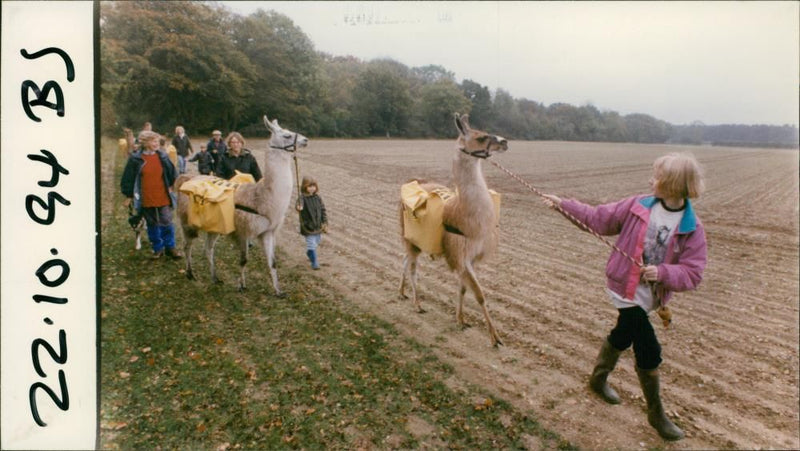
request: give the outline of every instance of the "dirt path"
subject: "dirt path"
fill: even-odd
[[[317,177],[332,226],[321,247],[322,270],[316,273],[355,303],[431,347],[444,360],[453,365],[464,379],[479,384],[524,410],[532,411],[542,423],[583,448],[800,448],[798,406],[798,153],[789,151],[718,148],[691,148],[706,168],[708,192],[695,206],[708,231],[709,263],[702,286],[697,292],[678,294],[673,302],[674,327],[666,331],[653,319],[663,349],[662,398],[669,415],[687,432],[687,439],[673,444],[662,441],[646,422],[645,406],[633,367],[633,353],[626,351],[610,380],[624,400],[620,406],[608,406],[590,394],[585,385],[599,346],[614,324],[617,315],[603,291],[603,267],[610,251],[593,237],[578,230],[490,164],[483,167],[490,186],[503,194],[501,217],[501,243],[497,257],[477,269],[491,313],[506,346],[493,350],[476,302],[469,296],[464,305],[472,327],[462,332],[455,324],[456,280],[441,261],[421,260],[419,291],[427,314],[415,314],[410,300],[399,300],[398,291],[402,259],[396,205],[401,183],[414,176],[449,183],[453,147],[450,141],[315,141],[301,153],[301,173]],[[546,191],[596,204],[645,190],[654,157],[683,147],[540,142],[512,142],[510,150],[496,160]],[[304,245],[296,233],[297,219],[290,214],[278,242],[296,263],[304,257]],[[265,147],[252,139],[251,148]]]

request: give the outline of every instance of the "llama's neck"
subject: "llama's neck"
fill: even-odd
[[[459,197],[466,196],[465,201],[473,201],[477,198],[483,198],[491,200],[488,193],[488,187],[482,173],[481,159],[467,155],[459,151],[453,161],[453,170],[454,182],[459,193]]]
[[[274,221],[281,222],[291,200],[293,186],[292,167],[291,169],[292,155],[284,150],[270,148],[266,152],[263,168],[263,177],[256,186],[258,201],[256,202],[259,212],[266,215]]]
[[[486,232],[493,227],[495,221],[494,206],[481,170],[480,159],[470,156],[459,151],[453,162],[453,172],[454,180],[458,194],[456,203],[451,210],[446,213],[448,223],[459,229],[464,235],[472,237],[485,236]]]

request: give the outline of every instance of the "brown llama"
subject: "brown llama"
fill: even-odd
[[[453,164],[453,176],[457,194],[456,198],[444,204],[443,221],[445,228],[442,245],[444,257],[450,269],[459,276],[458,300],[455,319],[462,328],[468,327],[463,315],[463,298],[468,287],[482,308],[492,345],[496,347],[503,343],[493,325],[485,303],[485,296],[476,276],[475,265],[496,250],[498,237],[495,207],[481,169],[481,160],[490,157],[493,153],[507,151],[508,144],[505,138],[470,128],[467,115],[455,114],[455,123],[459,132]],[[416,287],[418,258],[423,251],[403,237],[405,252],[400,294],[405,299],[405,285],[408,278],[415,307],[420,313],[424,312],[419,300]],[[428,191],[446,187],[433,183],[421,183],[422,188]],[[401,204],[401,230],[403,225]]]
[[[263,178],[256,183],[241,185],[234,194],[235,211],[234,216],[235,230],[229,234],[237,243],[240,253],[240,268],[239,291],[246,290],[245,272],[250,241],[260,243],[266,257],[276,296],[285,296],[279,286],[275,262],[275,244],[277,231],[283,222],[292,197],[293,182],[292,159],[297,148],[308,146],[308,139],[304,136],[280,127],[277,120],[269,121],[265,114],[264,121],[271,134],[268,148],[265,155],[265,162],[262,168]],[[178,213],[183,231],[187,278],[194,280],[192,265],[192,243],[198,236],[200,229],[190,225],[188,220],[189,196],[184,193],[179,193],[178,202]],[[206,232],[205,251],[209,264],[212,283],[221,283],[216,274],[214,259],[214,248],[219,237],[218,233]],[[176,188],[193,177],[183,175],[175,183]]]

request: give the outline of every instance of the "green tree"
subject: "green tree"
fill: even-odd
[[[381,60],[370,63],[360,75],[354,88],[355,97],[353,103],[354,126],[356,134],[362,136],[383,136],[402,135],[406,134],[411,114],[412,100],[409,93],[409,84],[407,80],[407,69],[399,63],[385,60]]]
[[[321,75],[321,82],[327,94],[325,98],[327,103],[325,107],[325,115],[322,133],[328,136],[358,136],[354,122],[353,94],[358,80],[365,67],[364,63],[357,58],[350,56],[345,57],[322,54]]]
[[[231,22],[229,34],[236,48],[256,67],[251,86],[251,95],[240,122],[253,125],[252,132],[266,133],[261,120],[264,113],[280,118],[283,123],[292,124],[293,128],[312,135],[317,134],[321,128],[316,118],[323,112],[319,109],[324,102],[324,92],[319,77],[320,58],[308,36],[287,17],[274,11],[260,10],[246,17],[235,16]]]
[[[649,143],[663,143],[669,138],[670,132],[670,124],[645,114],[629,114],[624,117],[629,138],[632,142]]]
[[[417,78],[425,84],[436,83],[442,81],[448,81],[455,82],[455,77],[454,73],[439,65],[425,65],[427,66],[416,67],[411,70],[413,76]]]
[[[444,79],[437,82],[426,85],[421,90],[418,114],[420,119],[420,123],[425,124],[425,128],[423,132],[426,136],[440,137],[455,137],[456,131],[453,125],[453,113],[469,113],[470,104],[458,86],[452,80]]]
[[[471,104],[470,112],[470,124],[475,127],[485,129],[489,127],[495,120],[494,113],[492,106],[492,101],[491,94],[488,88],[477,83],[471,80],[466,79],[461,83],[461,88],[465,98],[469,100]]]
[[[101,6],[102,72],[104,91],[109,94],[120,124],[139,124],[146,120],[151,121],[157,130],[170,130],[176,123],[191,124],[190,129],[231,128],[246,106],[246,100],[252,93],[251,88],[254,69],[245,56],[234,48],[230,40],[223,34],[225,14],[205,4],[189,2],[103,2]]]
[[[510,138],[518,139],[526,134],[526,126],[524,118],[520,111],[518,102],[506,91],[502,89],[498,89],[493,100],[493,104],[492,109],[495,113],[494,120],[491,125],[492,131]]]

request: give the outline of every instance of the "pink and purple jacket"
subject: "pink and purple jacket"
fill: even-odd
[[[639,195],[616,202],[593,207],[574,200],[563,200],[560,205],[564,210],[601,235],[619,235],[615,245],[639,262],[642,261],[644,242],[650,215],[650,210],[658,200],[653,196]],[[683,216],[669,246],[663,263],[658,265],[658,294],[662,305],[666,305],[674,292],[693,290],[700,284],[707,261],[707,245],[703,225],[695,214],[690,202],[687,198]],[[608,288],[626,299],[633,299],[640,277],[640,267],[618,252],[613,251],[608,260],[606,268],[607,284]]]

